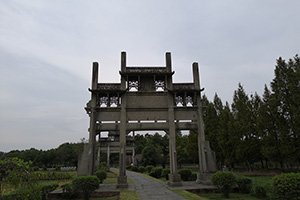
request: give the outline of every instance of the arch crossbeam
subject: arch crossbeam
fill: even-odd
[[[169,135],[169,152],[170,164],[169,185],[181,185],[180,176],[177,171],[176,140],[176,133],[181,130],[195,130],[198,134],[199,168],[198,182],[207,182],[208,172],[216,170],[213,154],[209,147],[209,143],[205,140],[201,100],[201,91],[199,75],[198,63],[193,63],[192,67],[193,75],[193,82],[187,83],[173,83],[173,76],[175,72],[172,70],[171,57],[171,53],[166,53],[166,65],[163,67],[133,67],[127,66],[126,59],[126,52],[121,52],[121,70],[119,73],[121,77],[121,83],[98,83],[98,63],[93,63],[92,86],[89,90],[91,93],[91,99],[87,104],[85,109],[90,118],[89,141],[81,158],[79,169],[79,173],[89,175],[94,174],[95,162],[95,157],[96,137],[97,133],[105,131],[113,131],[118,132],[119,136],[118,146],[112,150],[119,149],[119,168],[118,187],[127,187],[127,181],[125,165],[126,157],[126,134],[131,131],[166,131]]]

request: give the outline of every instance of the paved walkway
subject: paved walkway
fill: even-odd
[[[194,181],[185,182],[181,182],[183,186],[176,187],[172,187],[165,183],[158,182],[151,179],[138,173],[130,171],[126,171],[126,175],[135,183],[131,184],[128,184],[128,188],[117,188],[117,184],[101,184],[100,188],[95,191],[104,192],[111,192],[127,190],[136,191],[138,195],[140,200],[154,200],[158,199],[169,200],[183,200],[186,199],[177,194],[171,191],[172,190],[214,190],[215,188],[214,186],[208,185],[199,184]],[[114,168],[110,169],[114,171],[118,170]]]
[[[136,190],[140,200],[184,200],[186,199],[177,194],[169,190],[164,183],[160,183],[142,175],[130,171],[126,171],[127,176],[134,182],[135,191]]]

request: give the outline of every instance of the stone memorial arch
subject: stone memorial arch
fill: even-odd
[[[204,183],[209,180],[209,172],[216,171],[216,167],[214,153],[209,146],[209,142],[205,140],[202,108],[201,101],[201,89],[200,85],[198,63],[194,62],[192,66],[193,76],[193,82],[187,83],[173,83],[173,76],[175,72],[172,71],[171,54],[166,52],[166,62],[165,66],[159,67],[133,67],[127,66],[126,57],[126,52],[121,52],[121,69],[120,73],[121,83],[98,83],[98,62],[93,62],[92,77],[91,98],[85,109],[90,117],[89,137],[89,141],[79,161],[79,175],[92,175],[94,172],[96,156],[96,135],[102,132],[113,131],[119,133],[119,166],[118,187],[127,187],[126,165],[125,161],[126,151],[126,135],[132,131],[165,131],[169,136],[169,155],[170,165],[169,184],[174,186],[181,185],[181,179],[177,169],[176,142],[176,133],[181,130],[194,130],[198,135],[199,169],[197,182]]]

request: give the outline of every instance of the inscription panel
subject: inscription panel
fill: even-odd
[[[175,120],[197,120],[197,110],[195,109],[187,109],[185,110],[181,109],[179,110],[175,110]]]
[[[167,100],[167,95],[162,92],[160,92],[164,95],[152,95],[156,93],[151,93],[147,95],[147,93],[141,94],[139,93],[141,92],[135,92],[135,94],[127,95],[127,101],[126,99],[127,104],[127,108],[166,108],[168,107]]]
[[[141,109],[135,110],[137,109],[133,110],[128,109],[127,112],[127,120],[130,121],[147,120],[167,120],[167,109],[163,110]]]

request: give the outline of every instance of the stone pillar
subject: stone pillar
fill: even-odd
[[[126,52],[121,52],[121,70],[122,72],[126,72]]]
[[[172,186],[181,186],[181,178],[177,171],[177,163],[176,142],[176,133],[174,111],[174,96],[170,91],[168,94],[168,118],[169,130],[168,128],[169,134],[169,147],[170,167],[170,171],[168,184]],[[167,70],[171,72],[172,70],[171,59],[171,55],[170,53],[166,53],[166,64]],[[173,88],[172,76],[169,76],[167,82],[167,86],[169,90],[172,90]]]
[[[107,150],[107,167],[109,170],[110,166],[110,143],[108,143]]]
[[[88,155],[88,175],[92,175],[94,174],[95,166],[95,155],[96,135],[96,120],[97,114],[95,109],[96,105],[96,94],[92,91],[96,89],[97,89],[98,81],[98,63],[96,62],[93,63],[92,82],[92,88],[90,105],[91,105],[90,123],[89,134],[89,143],[88,148],[89,146]]]
[[[196,94],[196,99],[195,99],[197,107],[197,120],[198,146],[199,166],[199,173],[197,174],[197,178],[196,182],[199,183],[209,184],[210,183],[209,178],[209,174],[207,169],[207,165],[205,153],[205,140],[204,125],[202,109],[201,93],[200,92],[201,88],[200,87],[200,79],[199,72],[198,63],[193,63],[193,75],[194,85],[195,89],[200,91]]]
[[[135,167],[136,164],[135,153],[135,140],[133,142],[132,158],[132,163]],[[133,139],[135,139],[135,135],[135,131],[133,131]]]
[[[100,141],[101,135],[101,131],[99,134],[98,143],[98,147],[97,158],[96,167],[100,165],[100,161],[101,149]]]
[[[128,186],[126,172],[126,128],[127,124],[126,109],[126,93],[124,93],[121,97],[121,102],[120,121],[119,131],[120,133],[120,144],[119,163],[119,171],[118,182],[117,187],[122,188],[122,187],[126,187]],[[122,51],[121,56],[121,69],[123,72],[126,71],[126,53]],[[121,77],[121,90],[126,90],[126,78],[122,76]]]

